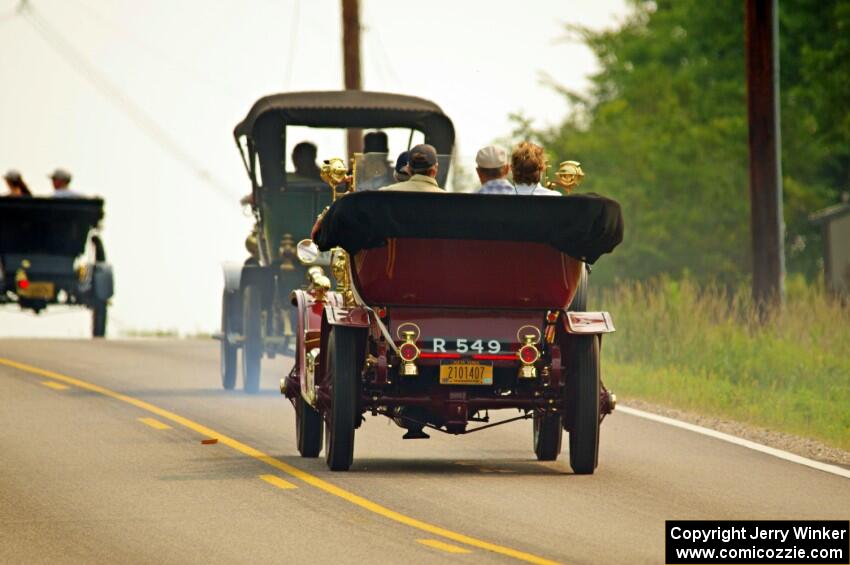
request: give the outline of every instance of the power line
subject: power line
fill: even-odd
[[[183,77],[192,79],[207,86],[213,86],[217,89],[212,92],[219,92],[221,88],[228,90],[231,94],[235,94],[231,85],[223,81],[217,80],[201,72],[194,66],[185,63],[175,58],[173,53],[168,52],[151,43],[144,40],[130,28],[121,22],[106,17],[95,10],[83,0],[77,0],[77,4],[93,19],[101,23],[104,29],[113,30],[120,27],[122,37],[140,47],[140,52],[152,59],[159,61],[175,70],[180,72]]]
[[[31,26],[52,49],[86,80],[121,109],[134,124],[162,148],[178,161],[195,172],[202,181],[231,203],[237,195],[235,192],[213,177],[206,168],[189,153],[150,115],[127,96],[93,65],[89,61],[85,55],[66,39],[26,0],[22,0],[18,13],[24,15]]]

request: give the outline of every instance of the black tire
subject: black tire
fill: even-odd
[[[563,424],[561,414],[541,414],[535,413],[533,419],[533,445],[535,454],[540,461],[553,461],[557,459],[561,451]]]
[[[572,428],[569,433],[570,466],[576,474],[592,474],[597,466],[600,431],[600,347],[598,335],[578,336],[575,349],[575,370],[570,380],[570,394],[572,410]]]
[[[331,407],[328,411],[325,429],[325,448],[327,465],[331,471],[348,471],[353,461],[355,430],[358,415],[357,410],[357,397],[359,390],[357,379],[356,354],[356,330],[337,326],[331,330],[328,343],[327,360],[327,368],[331,391]]]
[[[296,428],[297,448],[301,456],[305,458],[313,458],[318,457],[322,449],[323,435],[323,423],[321,415],[311,406],[307,403],[299,393],[295,401],[296,421]]]
[[[105,337],[107,322],[107,314],[108,306],[106,301],[96,301],[92,306],[92,336],[95,338],[101,338]]]
[[[261,363],[264,347],[262,335],[262,301],[261,290],[258,286],[250,285],[242,290],[243,302],[243,335],[244,339],[242,347],[242,371],[244,391],[248,393],[256,393],[260,391]]]
[[[227,338],[229,333],[232,333],[232,316],[233,314],[231,306],[234,296],[224,290],[222,298],[221,342],[220,343],[220,368],[222,385],[224,389],[229,390],[234,389],[236,382],[237,365],[238,355],[238,346],[229,342]]]
[[[581,312],[587,311],[588,285],[588,274],[587,265],[583,263],[581,272],[578,287],[574,297],[568,308],[568,311]]]

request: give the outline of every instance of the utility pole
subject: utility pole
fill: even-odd
[[[778,8],[777,0],[745,0],[746,67],[749,128],[749,163],[753,283],[752,291],[755,302],[763,314],[770,306],[781,304],[784,292],[784,229],[782,207],[781,149],[779,107]]]
[[[345,90],[362,90],[360,66],[361,59],[360,54],[360,35],[359,0],[342,0],[342,17],[344,77]],[[350,127],[347,131],[347,146],[349,158],[356,152],[362,152],[362,130]]]

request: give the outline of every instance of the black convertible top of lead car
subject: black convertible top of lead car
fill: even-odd
[[[325,250],[338,246],[355,255],[360,250],[383,246],[389,238],[463,239],[517,241],[545,243],[574,258],[593,263],[603,254],[611,252],[622,240],[624,226],[620,206],[616,201],[593,193],[559,197],[516,195],[497,195],[371,191],[350,194],[338,199],[326,214],[315,240],[320,249]]]
[[[103,217],[103,200],[99,198],[35,198],[0,198],[0,255],[11,253],[21,254],[32,253],[44,253],[57,255],[76,256],[82,253],[90,232]]]

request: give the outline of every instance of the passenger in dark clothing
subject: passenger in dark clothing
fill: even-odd
[[[31,197],[32,193],[24,181],[20,172],[13,170],[9,170],[3,177],[9,189],[9,193],[8,196],[17,197]]]
[[[388,138],[386,133],[382,131],[368,132],[364,137],[363,152],[366,153],[388,153]]]
[[[398,155],[393,175],[396,182],[403,182],[409,180],[412,175],[408,166],[409,162],[409,151],[405,151]]]
[[[382,131],[374,131],[366,134],[363,139],[363,155],[358,166],[368,168],[368,173],[365,177],[358,175],[357,186],[357,191],[378,189],[394,182],[393,173],[393,167],[388,158],[388,135]]]
[[[319,167],[316,163],[317,153],[317,148],[315,144],[306,141],[297,144],[293,149],[292,154],[292,159],[295,171],[294,174],[304,179],[317,180],[321,180],[321,172]]]

